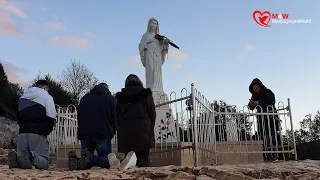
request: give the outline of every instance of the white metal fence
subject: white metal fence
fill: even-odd
[[[297,160],[296,145],[294,135],[290,103],[290,99],[288,99],[288,103],[286,107],[283,102],[279,102],[276,108],[271,106],[264,110],[260,111],[257,109],[262,109],[259,105],[253,110],[251,110],[245,105],[241,111],[235,108],[222,107],[216,108],[214,112],[215,119],[215,129],[216,141],[214,151],[216,154],[235,153],[263,153],[265,157],[271,159],[275,158],[284,160],[289,159],[293,159]],[[232,143],[228,146],[229,142],[234,142],[238,140],[240,146],[246,147],[246,150],[242,151],[234,151],[234,148],[230,148]],[[222,152],[217,150],[216,145],[220,142],[225,142],[228,147]],[[262,150],[255,150],[249,146],[254,146],[255,142],[261,142],[262,146]]]
[[[79,143],[77,137],[77,128],[78,124],[77,119],[77,111],[75,106],[71,105],[66,108],[61,108],[60,106],[56,105],[57,109],[57,117],[55,125],[52,132],[51,133],[48,138],[50,147],[50,153],[55,154],[57,150],[58,145],[77,144]],[[70,109],[72,106],[73,110]]]
[[[218,156],[219,154],[250,153],[258,153],[283,159],[295,153],[294,159],[297,159],[295,139],[293,134],[288,135],[288,132],[293,133],[293,128],[290,104],[289,98],[287,107],[281,101],[275,109],[271,107],[265,112],[258,113],[256,110],[250,111],[246,105],[240,111],[235,106],[213,103],[206,99],[192,84],[190,91],[184,88],[180,93],[172,92],[169,96],[169,101],[156,105],[157,111],[157,119],[155,127],[155,146],[152,150],[153,153],[157,153],[170,152],[182,150],[193,154],[195,167],[199,165],[199,160],[205,151],[207,156]],[[64,111],[59,107],[57,122],[55,127],[49,137],[51,153],[55,153],[58,145],[79,144],[77,137],[77,126],[76,109],[72,112],[68,110]],[[252,148],[257,143],[261,142],[262,149],[257,150]],[[235,142],[239,146],[242,151],[235,150]],[[113,145],[117,143],[116,135],[112,141]],[[223,143],[224,149],[216,148]]]

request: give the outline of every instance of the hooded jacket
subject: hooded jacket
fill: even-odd
[[[97,136],[105,138],[111,140],[114,136],[116,128],[116,118],[115,113],[116,101],[114,97],[108,89],[103,84],[99,84],[94,87],[89,93],[82,97],[78,109],[78,138],[80,140],[86,136]]]
[[[122,89],[122,91],[116,94],[117,102],[118,132],[118,151],[124,153],[131,151],[139,152],[149,150],[152,146],[154,142],[154,130],[156,115],[155,107],[153,99],[151,90],[148,88],[146,89],[141,86],[137,85],[133,85]]]
[[[257,108],[258,113],[263,111],[266,112],[267,110],[268,105],[269,107],[269,111],[272,111],[272,106],[275,111],[275,96],[273,92],[269,89],[265,87],[261,81],[257,78],[253,79],[249,87],[249,91],[252,95],[251,100],[254,101],[259,101],[259,106],[262,108]],[[254,93],[253,88],[254,85],[258,85],[260,88],[260,92],[258,93]],[[256,106],[248,105],[251,111],[252,110],[253,110],[257,107]]]
[[[52,96],[48,92],[43,89],[36,87],[28,88],[20,98],[18,102],[18,115],[19,133],[32,133],[44,136],[46,136],[50,134],[54,126],[56,118],[57,113],[56,112],[55,105]]]

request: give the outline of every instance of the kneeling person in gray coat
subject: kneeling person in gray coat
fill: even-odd
[[[48,90],[49,89],[48,84],[45,80],[40,80],[36,82],[36,87],[32,87],[26,90],[25,92],[19,100],[18,105],[19,110],[18,114],[19,134],[17,138],[17,151],[11,150],[8,156],[9,168],[14,168],[31,169],[33,165],[37,169],[49,169],[49,143],[47,137],[53,129],[55,121],[56,115],[56,111],[53,99],[51,95],[49,95]]]

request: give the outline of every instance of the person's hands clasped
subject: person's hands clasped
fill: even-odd
[[[254,106],[255,106],[259,105],[259,101],[254,101],[249,99],[249,105]]]

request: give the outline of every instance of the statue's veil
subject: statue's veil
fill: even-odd
[[[156,32],[154,33],[159,34],[159,23],[157,19],[152,17],[152,18],[149,19],[148,24],[147,32],[149,32],[150,28],[150,25],[151,21],[156,21],[157,23],[157,25]]]

